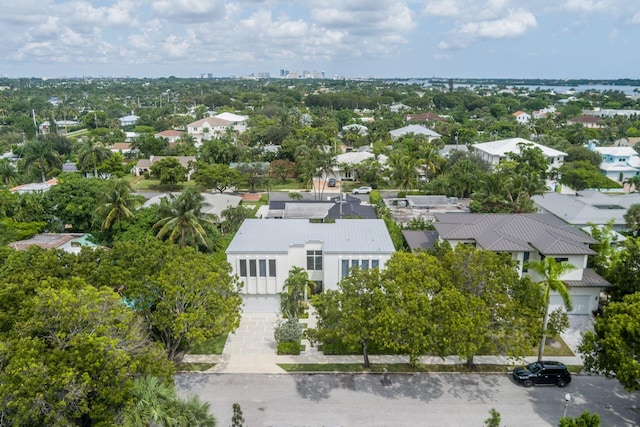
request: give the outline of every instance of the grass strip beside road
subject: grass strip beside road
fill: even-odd
[[[215,366],[217,364],[209,363],[180,363],[176,365],[176,370],[179,372],[203,372]]]
[[[371,364],[371,368],[365,369],[363,365],[355,363],[335,364],[327,363],[329,364],[279,364],[277,365],[287,372],[293,373],[300,372],[322,372],[326,373],[335,372],[362,373],[459,373],[510,373],[516,365],[494,365],[480,364],[474,365],[470,370],[466,364],[421,365],[413,366],[406,364]],[[574,366],[572,365],[567,368],[573,373],[580,373],[583,366]]]

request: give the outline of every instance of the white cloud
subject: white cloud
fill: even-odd
[[[628,22],[631,24],[640,24],[640,12],[636,12]]]
[[[466,48],[473,44],[477,39],[505,39],[521,37],[529,31],[537,26],[537,21],[535,16],[529,11],[523,9],[511,10],[506,11],[506,15],[497,19],[460,22],[448,35],[448,39],[441,41],[437,44],[437,48],[442,50]]]
[[[204,22],[224,16],[225,4],[224,0],[159,0],[153,2],[151,6],[152,10],[157,13],[159,17],[177,20],[183,22]]]
[[[611,8],[615,5],[609,0],[567,0],[563,7],[566,9],[572,11],[590,12],[603,11]]]
[[[474,0],[430,0],[426,2],[423,13],[429,16],[452,18],[462,21],[495,19],[503,15],[510,7],[511,0],[486,0],[482,1]]]
[[[468,35],[472,37],[497,39],[518,37],[524,35],[529,29],[537,26],[537,22],[535,16],[531,13],[522,9],[517,10],[510,10],[507,17],[490,21],[473,22],[464,25],[458,30],[460,33]]]

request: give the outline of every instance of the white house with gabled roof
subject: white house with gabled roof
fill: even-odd
[[[509,153],[520,154],[522,145],[532,147],[539,148],[542,152],[549,162],[549,166],[548,170],[559,168],[563,163],[567,153],[547,147],[543,145],[521,138],[512,138],[482,143],[477,143],[472,146],[472,151],[484,160],[494,165],[498,164],[501,160],[509,158]]]
[[[375,219],[359,219],[337,220],[333,223],[317,223],[304,219],[246,219],[227,249],[226,254],[233,271],[244,285],[243,289],[244,293],[254,295],[267,295],[280,293],[292,267],[300,267],[306,270],[310,279],[316,283],[315,292],[338,289],[340,279],[348,275],[351,268],[382,268],[396,250],[383,220]]]

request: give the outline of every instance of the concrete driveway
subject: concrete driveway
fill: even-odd
[[[578,357],[579,355],[578,348],[582,341],[583,334],[588,331],[593,331],[593,326],[595,319],[590,315],[569,315],[570,328],[560,335],[565,342]]]

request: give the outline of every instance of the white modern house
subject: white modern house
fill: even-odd
[[[245,220],[226,251],[228,261],[234,273],[244,285],[243,293],[254,295],[267,295],[280,293],[292,267],[297,266],[306,270],[310,279],[316,283],[315,293],[338,288],[338,283],[342,277],[348,276],[351,267],[370,268],[382,268],[395,251],[394,246],[383,220],[373,219],[363,219],[337,220],[333,223],[316,223],[303,219],[249,219]]]
[[[459,244],[468,244],[481,249],[497,252],[508,252],[519,264],[519,272],[521,276],[528,276],[536,282],[542,279],[526,268],[526,261],[539,261],[547,257],[553,257],[559,262],[567,262],[577,268],[559,277],[567,286],[573,302],[573,310],[568,314],[589,314],[598,308],[600,292],[611,285],[586,265],[588,256],[595,253],[588,245],[598,242],[587,234],[550,214],[436,214],[435,228],[439,239],[448,241],[453,248]],[[561,296],[552,291],[550,302],[550,310],[563,306]]]
[[[529,147],[539,148],[542,152],[544,156],[548,158],[549,164],[548,170],[556,169],[562,166],[567,153],[547,147],[543,145],[521,138],[512,138],[508,139],[500,140],[482,143],[477,143],[472,146],[472,151],[484,160],[494,165],[498,164],[501,160],[509,158],[509,153],[520,154],[522,145]]]

